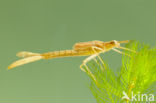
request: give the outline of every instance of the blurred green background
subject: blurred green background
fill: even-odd
[[[138,40],[146,43],[152,46],[156,45],[155,41],[156,35],[156,0],[84,0],[0,0],[0,70],[0,103],[97,103],[89,90],[88,85],[89,81],[85,73],[80,70],[79,66],[85,57],[65,58],[46,60],[44,60],[24,65],[8,71],[7,66],[18,58],[15,56],[17,52],[25,50],[26,51],[41,53],[58,50],[71,49],[74,43],[79,42],[97,40],[105,41],[114,40]],[[109,52],[101,55],[103,59],[107,61],[111,67],[117,69],[120,65],[122,56],[120,54],[113,52]]]

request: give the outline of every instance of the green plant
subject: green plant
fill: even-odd
[[[115,72],[114,69],[109,69],[108,65],[101,63],[105,61],[99,61],[98,57],[94,60],[88,63],[87,67],[84,67],[91,81],[90,85],[89,87],[97,101],[97,103],[131,103],[137,102],[135,103],[146,101],[146,102],[153,101],[156,88],[155,83],[156,85],[156,51],[155,47],[153,50],[150,46],[136,42],[132,42],[128,44],[127,43],[126,47],[136,51],[138,52],[137,54],[125,51],[124,52],[129,54],[132,57],[123,56],[122,63],[122,65],[119,72]],[[123,96],[126,96],[126,94],[128,98],[123,98]]]

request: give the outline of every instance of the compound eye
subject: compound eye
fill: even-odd
[[[113,40],[114,44],[118,44],[119,43],[115,40]]]

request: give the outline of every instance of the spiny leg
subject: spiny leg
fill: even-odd
[[[92,55],[88,57],[84,60],[83,61],[83,62],[80,66],[81,70],[83,70],[83,71],[85,70],[81,67],[84,65],[86,65],[87,61],[88,62],[97,56],[97,54],[93,54],[95,55]],[[88,68],[88,70],[89,70],[89,69]]]
[[[96,83],[97,84],[98,84],[96,79],[92,72],[91,72],[86,64],[84,64],[85,67],[90,75]]]
[[[134,53],[138,53],[134,50],[131,50],[131,49],[119,46],[118,48],[129,51]]]
[[[95,53],[98,54],[97,56],[103,65],[106,70],[106,66],[102,59],[99,55],[99,54],[104,52],[106,51],[98,47],[93,46],[92,48]],[[98,53],[94,50],[97,49],[101,51],[102,52]],[[103,69],[102,71],[104,71]],[[97,63],[97,60],[96,61]]]
[[[81,63],[80,68],[83,72],[86,72],[86,70],[82,67],[83,65]]]
[[[86,71],[81,67],[84,65],[86,65],[86,63],[93,59],[97,62],[98,61],[94,58],[97,56],[104,66],[105,69],[106,67],[106,66],[102,59],[99,55],[100,53],[105,52],[103,49],[93,46],[92,48],[95,53],[95,54],[90,56],[84,60],[82,64],[80,66],[81,70],[84,71]],[[97,49],[101,51],[102,52],[98,53],[94,50]],[[102,71],[105,71],[102,69],[101,67]],[[89,70],[88,67],[87,69]]]
[[[81,70],[85,72],[86,72],[86,71],[87,70],[90,75],[97,84],[97,81],[95,77],[86,64],[88,62],[97,56],[97,54],[93,54],[95,55],[92,55],[86,58],[80,66]],[[84,67],[87,69],[85,70],[82,66],[86,66]]]
[[[86,64],[87,62],[89,62],[90,60],[95,59],[95,61],[97,60],[95,58],[97,55],[100,60],[103,64],[105,66],[105,63],[102,61],[102,58],[99,56],[100,53],[104,52],[104,50],[100,48],[97,47],[94,47],[94,46],[92,48],[95,53],[94,55],[89,56],[88,58],[85,59],[82,64],[80,65],[80,68],[82,71],[86,72],[85,69],[82,66],[85,66],[87,71],[88,71],[89,74],[92,76],[93,79],[94,79],[94,81],[96,81],[97,82],[94,75],[93,74],[90,70]],[[98,53],[95,51],[95,48],[102,51],[100,53]],[[104,71],[104,70],[101,70]],[[106,67],[105,67],[106,68]]]
[[[114,48],[111,49],[121,54],[128,55],[126,56],[132,57],[130,55],[122,52]]]

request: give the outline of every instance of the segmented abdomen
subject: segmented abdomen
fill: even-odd
[[[68,50],[61,50],[63,51],[58,51],[50,52],[42,54],[43,58],[46,59],[54,58],[63,57],[77,56],[83,56],[90,55],[93,53],[91,52],[86,51],[82,51]]]

